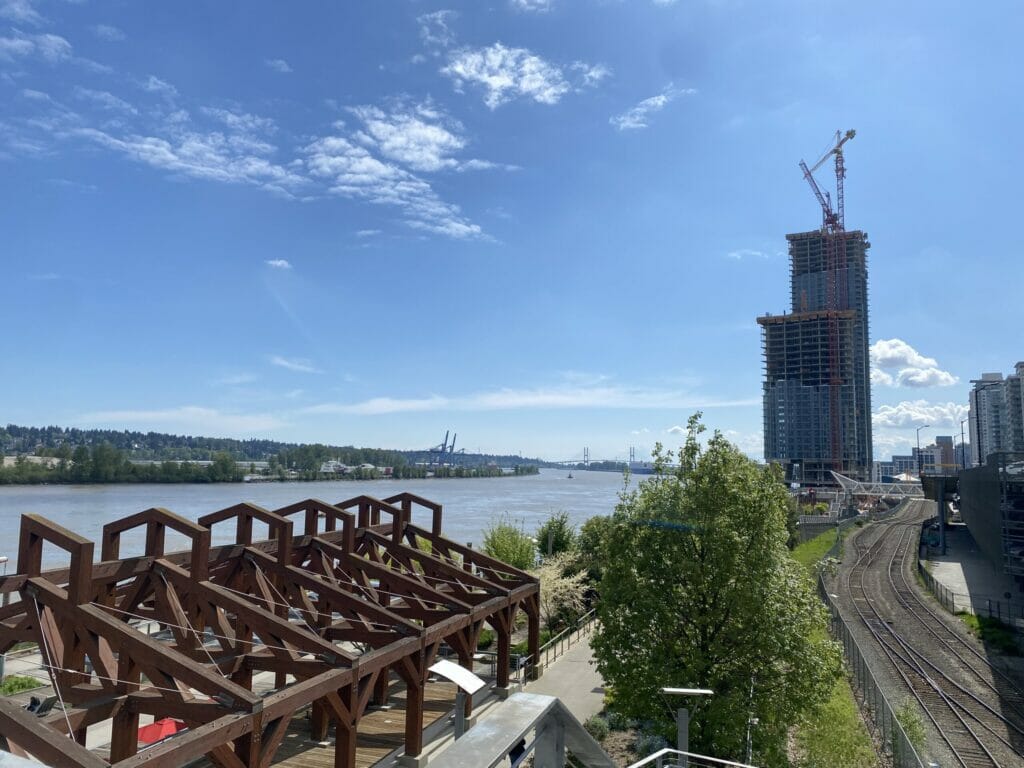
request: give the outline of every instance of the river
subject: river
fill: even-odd
[[[569,480],[567,470],[540,469],[540,475],[496,478],[350,481],[186,485],[156,484],[0,486],[0,555],[10,556],[9,573],[15,568],[21,513],[37,513],[96,543],[97,558],[103,524],[151,507],[163,507],[190,519],[245,501],[271,509],[311,497],[334,503],[364,494],[381,498],[407,491],[444,505],[443,532],[450,539],[479,546],[483,530],[506,513],[530,534],[554,511],[565,510],[576,527],[592,516],[611,513],[624,484],[621,473],[577,470]],[[144,538],[143,528],[122,537],[121,557],[142,553]],[[55,566],[66,562],[66,556],[48,546],[44,548],[44,566]],[[214,527],[213,544],[231,542],[232,527],[223,523]],[[167,550],[184,547],[187,541],[168,532]],[[429,512],[414,513],[414,523],[429,528]]]

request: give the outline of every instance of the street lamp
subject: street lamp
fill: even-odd
[[[677,749],[681,754],[681,768],[687,768],[688,762],[688,745],[689,713],[687,707],[682,707],[677,710]],[[713,695],[713,691],[708,689],[663,687],[661,690],[663,694],[683,696],[708,696]]]
[[[969,420],[967,418],[960,420],[961,432],[961,469],[967,469],[966,462],[967,461],[966,454],[966,446],[964,432],[964,424]]]
[[[922,475],[922,467],[920,447],[920,430],[926,428],[928,428],[932,425],[922,425],[916,429],[917,455],[917,464],[919,479]]]

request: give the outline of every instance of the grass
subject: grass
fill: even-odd
[[[32,677],[12,675],[5,677],[0,686],[0,695],[7,696],[23,691],[39,687],[43,685],[40,681]]]
[[[848,679],[845,674],[837,678],[828,699],[797,728],[795,734],[796,745],[801,757],[797,764],[802,768],[874,768],[880,765],[872,741],[859,711]],[[809,578],[815,579],[817,566],[836,541],[837,531],[831,530],[796,546],[790,555],[807,570]],[[846,536],[844,530],[839,536]]]
[[[1021,652],[1016,633],[1014,629],[1000,620],[984,616],[978,616],[961,611],[956,614],[960,619],[974,635],[978,637],[988,646],[1006,655],[1013,656],[1020,656]]]
[[[816,567],[836,541],[836,531],[830,530],[822,533],[814,538],[799,544],[791,551],[791,555],[795,560],[806,568],[810,576],[814,578]],[[844,530],[839,536],[845,536]]]
[[[871,739],[861,717],[848,680],[845,675],[837,679],[829,698],[796,732],[797,746],[802,758],[798,764],[803,768],[865,768],[879,764]]]

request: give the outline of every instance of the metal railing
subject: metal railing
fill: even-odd
[[[954,591],[937,580],[918,556],[917,561],[917,571],[926,588],[945,609],[952,614],[965,613],[992,618],[1024,629],[1024,603],[1011,601],[1000,597],[976,596]],[[922,523],[922,541],[930,526],[936,518],[932,518]]]
[[[893,768],[926,768],[899,721],[893,708],[878,684],[860,647],[839,611],[838,607],[827,590],[823,578],[819,577],[818,584],[821,596],[830,610],[832,635],[842,643],[847,667],[851,677],[851,687],[863,713],[867,716],[865,720],[874,726],[877,744],[891,760]]]
[[[641,768],[646,765],[652,768],[675,768],[675,766],[693,768],[756,768],[746,763],[738,763],[670,748],[665,748],[631,765],[627,768]]]
[[[537,669],[542,670],[564,653],[581,639],[584,633],[589,631],[597,620],[596,611],[592,609],[575,621],[573,625],[565,629],[550,639],[538,650],[538,660]]]

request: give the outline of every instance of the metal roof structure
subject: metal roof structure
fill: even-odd
[[[519,609],[528,617],[528,646],[535,659],[539,644],[539,586],[535,577],[442,536],[442,506],[403,492],[382,500],[363,495],[332,505],[312,498],[272,511],[246,502],[203,516],[196,523],[158,507],[107,524],[103,529],[99,562],[94,562],[94,543],[36,514],[21,517],[17,572],[0,579],[0,595],[20,598],[0,609],[0,654],[23,642],[37,643],[62,705],[41,718],[0,698],[0,744],[17,755],[26,753],[51,766],[175,768],[202,756],[221,768],[267,768],[295,713],[310,706],[313,737],[323,741],[331,723],[336,728],[335,766],[354,768],[358,722],[370,703],[386,701],[391,670],[406,684],[405,754],[419,756],[423,746],[424,686],[440,645],[451,646],[463,666],[470,666],[485,622],[495,628],[498,650],[497,685],[508,687],[512,630]],[[188,729],[140,752],[136,741],[141,714],[184,720]],[[107,721],[112,729],[109,759],[85,748],[87,728]],[[146,548],[141,556],[119,558],[122,535],[144,527]],[[43,544],[69,553],[68,568],[42,571]],[[261,671],[274,673],[274,688],[263,695],[253,691],[253,676]],[[190,549],[165,553],[167,530],[189,537]],[[233,525],[233,543],[211,547],[213,526]],[[430,529],[412,524],[414,506],[431,513]],[[266,524],[269,539],[254,541],[254,523]],[[150,637],[137,624],[157,624],[165,631]]]
[[[866,496],[875,497],[896,496],[914,498],[924,498],[921,481],[907,482],[881,482],[859,481],[833,471],[832,476],[844,491],[856,497],[862,497]]]

